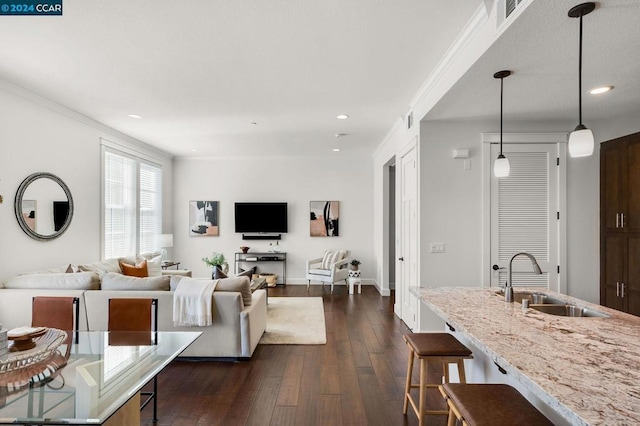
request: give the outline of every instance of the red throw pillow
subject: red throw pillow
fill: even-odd
[[[140,277],[142,278],[150,276],[148,274],[147,262],[148,261],[144,260],[140,263],[135,265],[131,265],[123,262],[119,262],[120,269],[122,270],[123,275],[135,277]]]

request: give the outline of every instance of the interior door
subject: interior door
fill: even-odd
[[[418,285],[417,251],[418,243],[417,200],[417,155],[415,146],[401,157],[400,165],[401,213],[401,249],[399,267],[401,278],[396,284],[398,291],[401,291],[401,318],[410,329],[415,329],[417,324],[418,299],[409,293],[409,287]]]
[[[503,152],[510,162],[510,176],[503,178],[496,178],[493,174],[492,163],[487,172],[491,174],[491,264],[486,266],[492,268],[491,286],[504,286],[508,278],[509,261],[517,252],[526,252],[533,255],[543,271],[542,275],[533,274],[531,262],[524,255],[513,260],[513,280],[511,284],[515,287],[539,287],[559,291],[559,214],[558,201],[559,187],[558,144],[504,144]],[[492,145],[491,160],[498,156],[498,145]]]

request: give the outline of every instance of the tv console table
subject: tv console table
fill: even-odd
[[[277,282],[277,285],[281,285],[286,286],[286,252],[249,252],[245,253],[239,252],[235,252],[234,269],[235,273],[238,273],[240,264],[245,263],[280,262],[282,269],[282,282]]]

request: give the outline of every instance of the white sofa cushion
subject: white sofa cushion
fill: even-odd
[[[327,276],[331,276],[332,271],[328,269],[310,269],[308,272],[308,274],[317,275]]]
[[[166,276],[148,277],[142,278],[122,275],[122,274],[112,272],[105,274],[102,278],[101,289],[114,291],[119,290],[136,291],[144,291],[161,290],[168,291],[170,287],[171,276]]]
[[[92,290],[100,288],[100,280],[98,274],[91,272],[63,273],[42,273],[25,275],[21,275],[11,278],[4,284],[4,288],[11,289],[47,289],[70,290]]]

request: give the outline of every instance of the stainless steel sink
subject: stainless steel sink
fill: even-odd
[[[558,316],[577,317],[610,317],[607,315],[600,312],[570,304],[531,304],[530,308],[549,314]]]
[[[522,303],[522,300],[526,299],[529,300],[530,304],[566,304],[566,302],[548,295],[540,293],[524,292],[514,292],[514,303]],[[499,295],[504,296],[501,292],[498,292]]]

